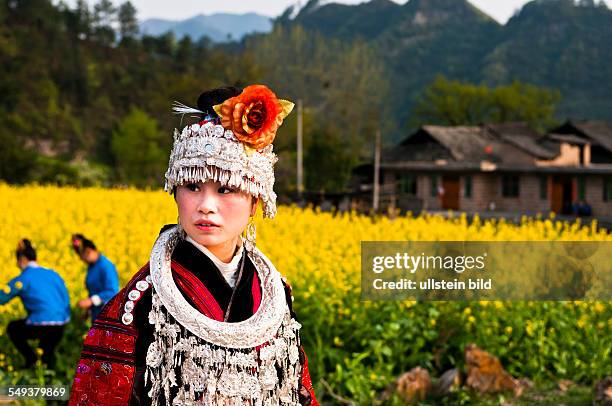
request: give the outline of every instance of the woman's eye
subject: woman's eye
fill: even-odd
[[[234,193],[236,190],[233,188],[231,188],[223,186],[218,189],[218,191],[219,193],[224,194]]]
[[[197,183],[188,183],[187,185],[186,183],[186,188],[191,191],[195,191],[199,190],[199,187]]]

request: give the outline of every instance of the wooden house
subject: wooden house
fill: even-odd
[[[394,147],[383,150],[381,157],[381,205],[395,207],[416,212],[423,210],[458,210],[470,213],[493,211],[530,214],[554,212],[560,214],[571,214],[577,202],[589,204],[595,217],[612,217],[612,128],[603,122],[568,122],[544,135],[536,133],[523,123],[491,124],[476,126],[456,126],[452,127],[428,125],[422,127]]]

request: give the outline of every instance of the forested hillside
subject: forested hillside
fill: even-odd
[[[437,76],[492,87],[521,82],[560,91],[557,118],[612,119],[612,11],[589,0],[542,0],[529,3],[503,27],[465,0],[411,0],[402,5],[386,0],[375,0],[355,6],[309,2],[298,12],[288,10],[276,20],[272,32],[246,36],[242,41],[216,44],[209,39],[176,38],[173,34],[139,36],[137,12],[128,1],[117,8],[108,0],[99,0],[92,5],[80,0],[74,9],[48,0],[1,0],[0,13],[0,179],[12,182],[32,181],[80,184],[129,184],[158,187],[161,183],[174,128],[185,124],[169,112],[173,100],[193,105],[201,90],[222,85],[269,84],[281,97],[304,103],[306,189],[314,191],[343,189],[354,165],[370,157],[375,129],[382,128],[384,143],[390,144],[405,136],[419,121],[415,108]],[[295,190],[295,140],[296,114],[289,115],[274,144],[279,156],[277,186],[280,195]]]
[[[436,75],[442,74],[449,78],[494,86],[508,84],[516,80],[523,82],[560,90],[563,98],[558,110],[559,117],[569,117],[612,120],[612,53],[612,13],[603,2],[596,3],[592,0],[539,0],[528,3],[503,27],[465,0],[411,0],[401,5],[389,0],[375,0],[355,6],[332,4],[320,5],[318,0],[312,0],[292,19],[288,18],[288,13],[279,20],[286,26],[299,25],[330,38],[349,40],[360,38],[377,50],[384,63],[390,70],[394,91],[391,98],[397,103],[394,115],[402,124],[409,119],[415,100]]]

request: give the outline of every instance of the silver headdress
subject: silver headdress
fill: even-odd
[[[245,192],[262,199],[265,217],[274,218],[276,211],[276,195],[272,188],[275,182],[273,167],[278,159],[272,150],[272,145],[248,155],[243,144],[236,138],[231,130],[226,130],[221,126],[209,122],[202,125],[196,124],[186,126],[181,133],[175,131],[173,148],[170,157],[168,170],[165,175],[165,190],[171,192],[175,186],[188,182],[204,182],[210,180],[232,187],[237,187]]]
[[[267,131],[268,136],[266,144],[251,144],[247,138],[252,134],[257,135],[258,128],[252,128],[249,112],[257,109],[265,111],[267,100],[261,101],[246,94],[245,99],[235,98],[229,99],[222,105],[229,112],[226,116],[221,113],[221,105],[215,106],[215,110],[221,117],[186,126],[181,132],[175,130],[173,148],[170,155],[169,166],[165,176],[165,191],[172,192],[175,186],[188,182],[204,182],[210,180],[232,187],[236,187],[252,196],[261,198],[265,217],[272,218],[276,215],[276,195],[273,190],[274,180],[274,165],[278,160],[271,143],[275,132],[285,116],[291,111],[292,103],[276,99],[273,93],[263,86],[255,85],[244,89],[243,94],[251,88],[260,91],[262,87],[274,97],[273,103],[278,103],[278,109],[273,109],[277,104],[271,104],[274,116],[268,118],[272,123],[272,132]],[[205,114],[201,111],[175,102],[174,110],[176,114],[198,113]],[[232,127],[232,117],[238,117],[238,131],[243,132],[238,138]],[[288,109],[282,110],[286,103],[290,105]],[[238,116],[234,109],[242,109]],[[252,145],[260,146],[254,149]]]

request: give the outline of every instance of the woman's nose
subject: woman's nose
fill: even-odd
[[[204,213],[209,213],[217,211],[217,199],[214,193],[210,193],[210,192],[205,190],[201,192],[200,197],[199,203],[197,208],[199,212]]]

